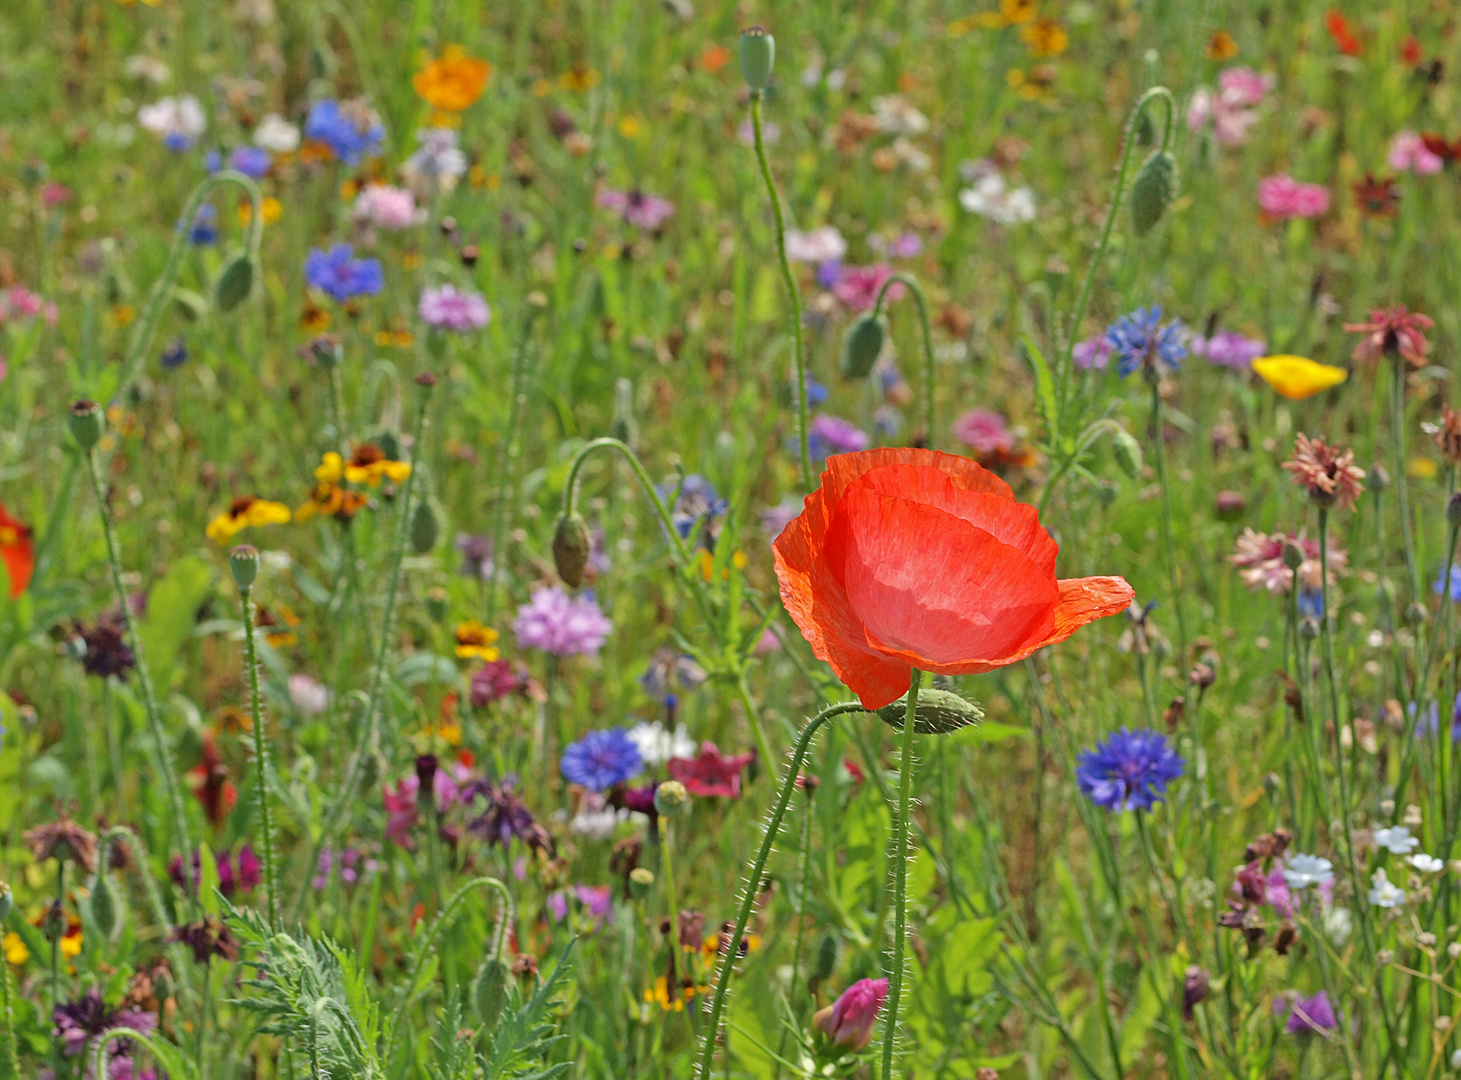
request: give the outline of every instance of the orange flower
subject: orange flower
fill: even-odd
[[[709,48],[699,56],[698,61],[700,68],[712,74],[718,74],[726,65],[731,57],[731,51],[727,46],[717,45]]]
[[[20,521],[11,517],[1,502],[0,505],[0,560],[4,565],[10,582],[10,598],[14,600],[24,593],[30,582],[35,563],[32,530]]]
[[[804,512],[789,524],[772,546],[783,602],[814,650],[871,710],[889,704],[908,692],[913,668],[945,674],[980,673],[1011,664],[1046,646],[1063,641],[1089,622],[1127,609],[1135,591],[1120,576],[1056,580],[1057,544],[1039,523],[1036,509],[1016,501],[1008,484],[967,458],[927,450],[882,449],[829,457],[820,488],[806,498]]]
[[[1236,57],[1239,53],[1239,46],[1233,37],[1225,30],[1219,29],[1213,33],[1204,49],[1204,56],[1208,59],[1220,61],[1225,61]]]
[[[487,61],[471,57],[458,45],[448,45],[440,58],[433,60],[413,76],[412,85],[418,95],[435,108],[447,112],[462,112],[480,98],[490,77],[492,68]]]

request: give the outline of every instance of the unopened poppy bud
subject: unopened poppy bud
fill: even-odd
[[[118,902],[114,888],[104,868],[104,858],[103,867],[99,869],[90,886],[89,902],[93,920],[105,938],[111,939],[119,924]]]
[[[254,280],[254,264],[252,256],[245,252],[237,255],[227,263],[219,275],[214,287],[215,303],[220,312],[229,313],[245,301],[252,291]]]
[[[3,922],[8,916],[13,907],[13,893],[8,883],[0,883],[0,922]]]
[[[591,546],[591,541],[587,525],[582,516],[575,511],[558,515],[552,543],[552,550],[555,567],[561,579],[572,588],[578,588],[583,582]]]
[[[644,867],[637,867],[629,873],[628,878],[630,895],[636,899],[642,899],[650,892],[656,878],[652,871]]]
[[[1133,479],[1140,473],[1144,463],[1144,454],[1140,443],[1132,434],[1124,429],[1118,429],[1113,435],[1112,443],[1114,455],[1118,465],[1127,477]]]
[[[189,322],[198,322],[207,315],[207,300],[196,292],[175,285],[171,293],[174,309],[179,315]]]
[[[1130,205],[1134,229],[1138,236],[1145,236],[1160,220],[1174,199],[1178,182],[1178,170],[1175,158],[1168,151],[1157,151],[1147,158],[1133,182]]]
[[[1405,618],[1406,622],[1413,626],[1419,626],[1427,621],[1428,613],[1425,605],[1418,602],[1407,605],[1405,612]]]
[[[416,797],[418,808],[424,811],[435,809],[434,782],[440,763],[434,754],[422,754],[415,759],[415,771],[418,782]]]
[[[48,907],[43,917],[41,926],[45,940],[53,944],[60,941],[64,935],[67,928],[67,920],[60,900],[53,900]]]
[[[1138,146],[1152,146],[1156,140],[1155,126],[1148,111],[1144,110],[1139,114],[1134,127],[1133,135]]]
[[[922,734],[945,734],[982,721],[985,716],[979,706],[950,691],[935,689],[923,689],[919,694],[913,730]],[[907,710],[906,697],[877,710],[879,717],[894,728],[902,729]]]
[[[440,530],[438,517],[429,500],[424,500],[416,506],[411,519],[409,538],[414,552],[418,555],[426,555],[434,549],[439,538]]]
[[[507,963],[498,956],[490,956],[480,967],[472,986],[472,997],[477,1016],[483,1027],[488,1030],[494,1028],[500,1019],[504,1009],[510,972]]]
[[[855,321],[844,339],[841,363],[842,377],[849,381],[865,378],[870,374],[883,349],[885,337],[883,319],[867,312]]]
[[[871,1041],[874,1023],[887,995],[888,979],[863,979],[853,984],[831,1005],[818,1011],[812,1018],[813,1028],[835,1048],[851,1052],[862,1051]]]
[[[1298,571],[1306,560],[1306,554],[1302,546],[1293,540],[1286,540],[1282,550],[1282,557],[1285,567],[1291,571]]]
[[[1447,505],[1447,518],[1450,525],[1454,528],[1461,528],[1461,491],[1451,495]]]
[[[750,90],[759,95],[769,84],[774,66],[775,54],[775,41],[773,36],[757,24],[742,31],[739,40],[739,63],[742,75]]]
[[[674,780],[667,780],[656,786],[653,801],[656,812],[662,816],[669,817],[678,816],[688,805],[688,792],[681,782]]]
[[[1377,494],[1387,489],[1390,485],[1390,478],[1387,471],[1382,465],[1377,463],[1371,467],[1367,474],[1366,481],[1366,486]]]
[[[446,590],[438,586],[430,589],[426,595],[426,608],[428,615],[434,622],[441,623],[445,618],[449,609],[450,597]]]
[[[257,576],[259,561],[259,551],[251,545],[238,545],[230,551],[229,564],[232,577],[240,589],[246,591],[252,588]]]
[[[835,930],[828,930],[822,937],[818,944],[809,978],[810,984],[816,986],[830,978],[835,973],[840,949],[840,940]]]
[[[68,411],[68,424],[71,433],[83,453],[89,453],[100,439],[105,427],[104,412],[96,402],[86,399],[79,399],[70,405]]]

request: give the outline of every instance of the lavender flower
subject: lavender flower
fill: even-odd
[[[1149,809],[1163,798],[1167,785],[1181,775],[1185,762],[1174,750],[1163,735],[1153,730],[1132,731],[1124,727],[1094,749],[1080,754],[1076,775],[1079,788],[1096,804],[1110,810]]]
[[[231,151],[227,159],[227,165],[229,169],[242,173],[256,180],[263,178],[270,170],[272,162],[271,156],[267,149],[260,146],[240,145]]]
[[[338,302],[343,302],[358,296],[376,294],[382,291],[384,284],[381,265],[378,259],[354,259],[352,246],[344,243],[333,246],[328,252],[314,247],[305,260],[304,272],[307,285],[325,293]]]
[[[457,131],[449,128],[430,128],[418,130],[419,147],[401,166],[402,177],[418,198],[427,199],[434,195],[449,193],[468,168],[465,153],[459,148]]]
[[[1199,337],[1193,339],[1189,345],[1193,355],[1204,356],[1210,363],[1238,370],[1248,370],[1252,361],[1266,355],[1266,342],[1248,337],[1235,331],[1224,330],[1206,339]]]
[[[636,190],[628,192],[606,188],[599,191],[595,198],[596,205],[617,212],[627,223],[647,232],[656,232],[675,211],[674,204],[658,196]]]
[[[55,1004],[53,1011],[53,1036],[61,1041],[63,1055],[72,1056],[81,1053],[92,1039],[118,1027],[127,1027],[146,1034],[153,1031],[157,1023],[157,1016],[152,1013],[122,1008],[108,1008],[98,990],[92,986],[77,1000]],[[117,1042],[107,1048],[114,1053],[118,1050]]]
[[[854,452],[866,449],[870,441],[868,435],[849,421],[827,414],[820,414],[812,422],[808,432],[809,454],[815,460],[822,460],[833,454]]]
[[[1083,340],[1075,345],[1072,352],[1073,360],[1077,368],[1084,370],[1094,369],[1103,370],[1108,366],[1113,350],[1103,334]]]
[[[569,782],[577,784],[593,792],[601,792],[628,781],[643,769],[643,761],[638,746],[625,729],[616,727],[610,729],[591,732],[567,747],[561,756],[560,767],[563,775]]]
[[[1300,996],[1293,1001],[1285,1028],[1288,1034],[1309,1034],[1316,1031],[1333,1030],[1338,1026],[1337,1017],[1325,991],[1321,991],[1311,997],[1307,998]],[[1282,1008],[1281,1003],[1275,1003],[1278,1009]]]
[[[540,588],[534,591],[529,603],[519,607],[513,629],[521,647],[540,649],[557,656],[577,654],[596,655],[613,627],[590,593],[571,596],[558,586]]]
[[[425,289],[421,295],[418,311],[422,320],[432,327],[461,333],[485,327],[490,319],[490,309],[485,299],[478,293],[458,290],[449,284],[439,287]]]
[[[1105,341],[1110,347],[1121,377],[1126,377],[1141,369],[1151,380],[1177,368],[1188,352],[1184,341],[1185,327],[1178,319],[1162,325],[1162,307],[1155,305],[1149,308],[1139,308],[1121,317],[1105,330]]]

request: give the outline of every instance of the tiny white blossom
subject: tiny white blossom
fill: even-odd
[[[1002,175],[990,172],[976,180],[972,186],[959,192],[960,205],[967,211],[987,218],[1003,225],[1027,223],[1036,217],[1036,206],[1033,193],[1029,187],[1023,186],[1011,189]]]
[[[1372,874],[1372,887],[1368,894],[1369,902],[1376,906],[1386,908],[1393,908],[1404,902],[1406,898],[1406,892],[1390,881],[1382,867]]]
[[[894,94],[874,98],[872,102],[874,117],[880,131],[895,135],[918,135],[928,131],[930,120],[902,95]]]
[[[1310,854],[1295,854],[1283,870],[1283,875],[1289,888],[1297,890],[1306,888],[1310,885],[1319,885],[1333,880],[1333,867],[1330,860]]]
[[[1373,840],[1377,847],[1387,850],[1392,854],[1403,855],[1409,854],[1419,846],[1419,840],[1411,835],[1409,828],[1402,825],[1384,828],[1377,830],[1373,833]]]
[[[277,114],[267,114],[255,129],[253,140],[257,146],[274,153],[287,153],[296,150],[300,144],[301,134],[298,127]]]
[[[1444,867],[1443,861],[1438,858],[1425,853],[1419,852],[1408,857],[1406,861],[1418,872],[1424,874],[1439,873]]]
[[[695,758],[698,749],[694,740],[689,737],[685,727],[681,725],[671,732],[658,723],[642,722],[631,728],[627,734],[639,750],[641,758],[647,766],[658,766],[672,758]]]
[[[176,140],[182,143],[190,143],[206,130],[206,116],[198,100],[189,94],[177,98],[167,97],[139,109],[137,116],[140,126],[168,140]]]

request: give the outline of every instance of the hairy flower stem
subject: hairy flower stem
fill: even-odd
[[[925,367],[924,393],[925,397],[925,445],[932,450],[935,442],[935,365],[926,300],[920,285],[912,275],[902,272],[896,272],[888,277],[878,291],[872,315],[875,319],[881,314],[886,295],[893,284],[902,283],[908,287],[915,299],[920,321]]]
[[[894,825],[896,831],[893,857],[894,891],[894,938],[887,999],[885,1005],[884,1028],[881,1080],[892,1080],[899,1008],[904,974],[907,931],[906,895],[907,879],[908,839],[918,697],[924,673],[915,668],[910,682],[902,732],[897,813]]]
[[[14,1016],[12,1006],[11,986],[8,962],[0,960],[0,1009],[4,1010],[0,1014],[0,1080],[19,1080],[20,1076],[14,1034]]]
[[[1406,488],[1406,468],[1404,444],[1404,360],[1396,359],[1392,364],[1391,427],[1397,503],[1401,525],[1402,543],[1406,561],[1408,579],[1411,589],[1411,602],[1421,601],[1422,590],[1417,567]]]
[[[1162,531],[1172,598],[1177,620],[1179,644],[1178,659],[1179,666],[1185,664],[1188,640],[1178,570],[1174,538],[1173,515],[1170,490],[1167,476],[1164,434],[1161,416],[1161,400],[1159,384],[1153,379],[1152,388],[1152,416],[1151,421],[1153,449],[1162,501]]]
[[[507,521],[507,508],[518,451],[517,441],[526,395],[524,388],[527,355],[532,325],[540,309],[531,303],[527,309],[517,344],[512,355],[510,377],[509,415],[498,457],[498,487],[494,512],[492,538],[492,576],[488,585],[485,621],[490,626],[496,615],[499,585],[506,560],[503,544]]]
[[[801,298],[786,251],[784,214],[764,146],[762,118],[762,92],[753,90],[749,99],[755,151],[774,215],[779,265],[790,303],[796,379],[794,394],[797,412],[797,428],[803,488],[808,492],[814,487],[808,439],[808,413]]]
[[[241,588],[241,603],[245,632],[246,659],[250,690],[250,711],[255,757],[254,766],[257,772],[257,795],[262,839],[266,911],[266,920],[271,932],[277,932],[278,887],[275,860],[275,842],[270,809],[267,780],[268,764],[267,743],[264,737],[262,709],[259,688],[257,651],[251,588]]]
[[[806,918],[806,892],[809,885],[813,814],[813,790],[807,788],[807,801],[803,816],[803,826],[801,831],[797,885],[798,892],[795,907],[797,923],[794,937],[792,971],[787,1001],[794,1015],[800,980],[803,941]],[[788,1030],[784,1025],[777,1049],[777,1059],[773,1080],[779,1080]]]
[[[384,685],[384,674],[401,577],[401,567],[409,535],[415,479],[419,471],[417,459],[426,433],[429,388],[422,387],[415,425],[415,436],[411,450],[412,468],[403,486],[387,572],[387,593],[365,709],[360,721],[360,730],[345,780],[326,814],[320,833],[312,847],[299,893],[294,904],[293,921],[298,921],[308,894],[312,868],[317,864],[320,852],[332,843],[335,832],[359,782],[374,730]]]
[[[753,863],[744,888],[741,903],[729,944],[725,947],[703,1036],[697,1075],[699,1080],[711,1080],[714,1051],[732,970],[738,957],[739,950],[764,873],[765,867],[796,785],[795,781],[815,734],[822,724],[837,716],[864,710],[858,701],[828,705],[804,726],[794,747],[789,767],[779,788],[762,843]]]
[[[192,849],[187,826],[185,807],[144,652],[124,583],[119,549],[116,539],[109,507],[97,467],[94,452],[83,453],[97,504],[104,534],[113,586],[135,662],[135,668],[150,732],[156,744],[159,767],[168,797],[178,849],[186,863]]]

